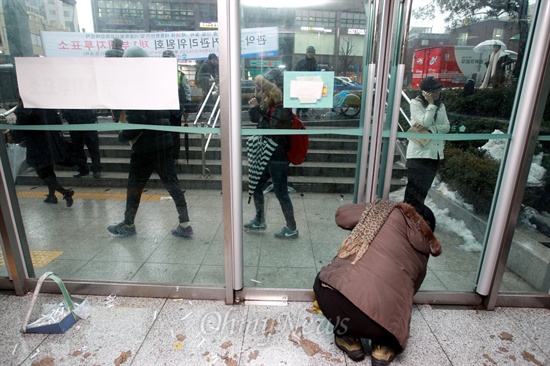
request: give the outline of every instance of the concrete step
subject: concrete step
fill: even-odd
[[[290,185],[301,192],[332,193],[352,194],[355,178],[358,140],[357,136],[327,135],[311,135],[307,160],[299,166],[290,165],[289,178]],[[126,187],[131,152],[130,145],[118,141],[117,133],[113,131],[99,131],[102,169],[101,179],[94,179],[91,175],[81,178],[73,178],[77,168],[56,167],[56,172],[64,186],[73,187]],[[202,145],[204,141],[203,135],[189,133],[189,161],[187,162],[184,146],[184,136],[182,133],[180,158],[177,171],[184,187],[191,189],[212,189],[221,190],[221,176],[222,172],[220,139],[218,135],[212,135],[205,157],[205,169],[202,165]],[[393,172],[392,189],[402,187],[406,168],[400,163],[395,163]],[[19,175],[16,182],[23,185],[37,185],[41,183],[33,170]],[[246,137],[243,137],[242,147],[243,189],[246,190],[248,165],[246,153]],[[162,182],[155,173],[147,186],[153,188],[163,188]],[[326,122],[314,120],[310,124],[316,128],[334,128],[333,122],[327,127]],[[352,125],[358,122],[343,119],[338,127]],[[396,154],[395,161],[399,162],[400,156]]]
[[[314,176],[308,177],[291,175],[288,180],[290,186],[300,193],[332,193],[349,194],[353,193],[354,177],[344,177]],[[127,183],[128,173],[124,172],[102,172],[101,178],[95,179],[91,175],[80,178],[73,178],[74,171],[56,171],[56,175],[63,186],[67,188],[72,188],[78,191],[78,187],[100,187],[104,189],[115,188],[125,188]],[[177,174],[183,189],[197,189],[222,190],[221,174],[211,174],[204,176],[201,174]],[[16,184],[30,186],[41,186],[40,180],[32,170],[21,174],[17,178]],[[154,172],[147,184],[147,188],[165,188],[157,174]],[[395,190],[404,186],[403,179],[393,178],[391,184],[391,190]],[[248,191],[248,176],[243,174],[243,191]]]

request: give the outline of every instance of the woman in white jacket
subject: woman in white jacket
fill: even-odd
[[[404,197],[404,201],[414,206],[418,203],[424,203],[426,197],[435,177],[440,162],[444,157],[444,149],[445,141],[441,140],[430,139],[423,142],[414,139],[410,139],[408,144],[407,151],[407,184]],[[411,119],[412,125],[420,131],[436,134],[444,134],[449,132],[450,126],[445,107],[440,98],[440,93],[443,85],[432,77],[427,77],[421,82],[420,87],[423,93],[410,102]]]

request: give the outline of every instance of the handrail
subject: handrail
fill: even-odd
[[[220,97],[218,94],[215,102],[207,122],[206,123],[202,122],[204,128],[204,124],[209,127],[215,128],[217,124],[219,118],[220,112]],[[206,171],[210,171],[206,166],[206,154],[208,147],[210,141],[212,136],[211,132],[206,140],[203,135],[201,139],[201,154],[202,176],[205,177],[207,176]],[[211,97],[216,96],[214,90],[218,87],[214,81],[211,86],[195,118],[193,125],[196,126],[205,108]]]
[[[210,98],[210,97],[213,93],[213,91],[216,85],[214,81],[211,86],[199,110],[196,115],[195,120],[193,124],[196,126],[200,117],[202,114],[206,105]]]
[[[14,107],[1,114],[0,115],[0,119],[4,119],[5,118],[11,114],[14,113],[17,108],[17,106]]]

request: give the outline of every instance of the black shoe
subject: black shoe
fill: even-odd
[[[121,222],[121,223],[113,225],[108,226],[107,230],[111,233],[118,236],[125,237],[133,236],[137,234],[137,232],[134,224],[129,225],[124,222]]]
[[[54,195],[48,195],[44,201],[45,203],[52,204],[57,204],[58,202],[58,200],[56,196]]]
[[[72,206],[74,201],[72,197],[74,195],[74,191],[72,190],[67,190],[66,193],[63,194],[63,199],[66,200],[66,205],[67,207],[71,207]]]
[[[98,179],[101,177],[101,173],[99,172],[94,172],[93,174],[93,178]]]
[[[72,176],[76,178],[81,178],[81,177],[89,175],[89,171],[85,171],[85,172],[80,171],[78,172]]]
[[[336,346],[347,354],[349,358],[355,361],[359,361],[363,360],[365,356],[365,352],[360,338],[353,337],[349,336],[344,336],[340,337],[335,335],[335,342]]]

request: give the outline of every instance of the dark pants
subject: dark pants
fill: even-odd
[[[263,192],[264,188],[270,177],[273,184],[273,190],[279,202],[286,221],[286,226],[291,230],[296,230],[296,223],[293,210],[293,206],[288,193],[288,176],[289,162],[279,161],[269,161],[259,180],[253,195],[254,202],[256,210],[256,220],[260,222],[265,222],[265,201]]]
[[[416,203],[424,203],[430,188],[435,178],[439,164],[439,160],[429,159],[408,159],[406,163],[407,171],[407,185],[405,190],[404,201],[405,202],[415,206]]]
[[[87,148],[92,162],[91,169],[93,173],[100,173],[101,171],[100,157],[99,140],[98,131],[70,131],[71,142],[78,145],[83,146],[85,145]],[[77,161],[78,170],[83,173],[87,173],[89,170],[87,163],[87,159]]]
[[[173,158],[177,161],[179,158],[181,146],[180,132],[172,132],[173,146]],[[176,126],[181,127],[181,123],[182,111],[175,110],[170,111],[169,120],[170,126]]]
[[[153,153],[145,154],[138,154],[134,151],[131,156],[129,178],[128,177],[126,208],[125,215],[125,223],[130,225],[134,223],[142,193],[153,171],[156,171],[163,183],[165,188],[173,199],[178,213],[180,223],[189,221],[188,211],[185,197],[178,180],[172,156],[172,148],[168,148]]]
[[[337,336],[350,336],[371,339],[374,343],[388,346],[397,352],[401,352],[401,348],[396,337],[370,318],[339,292],[327,287],[322,286],[318,274],[315,280],[313,288],[319,307],[325,316],[334,326],[333,333]]]
[[[47,165],[47,166],[36,169],[37,174],[42,181],[48,186],[48,193],[50,196],[55,195],[55,191],[56,191],[64,195],[69,191],[62,187],[58,181],[55,173],[53,165]]]

